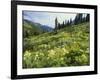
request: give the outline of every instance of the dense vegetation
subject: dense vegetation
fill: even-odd
[[[73,66],[82,66],[89,65],[89,21],[85,21],[74,24],[71,21],[71,24],[67,23],[68,24],[61,26],[64,28],[57,28],[57,19],[55,19],[56,29],[54,31],[50,32],[45,32],[38,28],[37,27],[36,25],[31,25],[31,23],[29,24],[25,23],[24,26],[24,31],[27,31],[25,32],[24,33],[24,43],[23,48],[24,46],[23,57],[23,68],[35,68],[52,67],[56,67]],[[60,26],[62,25],[60,24],[59,24]]]

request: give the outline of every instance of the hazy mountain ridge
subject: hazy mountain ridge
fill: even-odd
[[[39,23],[33,22],[29,20],[24,19],[24,21],[23,19],[24,23],[26,23],[32,26],[32,27],[36,26],[36,27],[44,32],[49,32],[53,31],[53,27],[52,29],[51,27],[47,25],[43,25]]]

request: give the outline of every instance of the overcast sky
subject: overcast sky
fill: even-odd
[[[58,13],[50,12],[44,12],[30,11],[23,11],[23,18],[29,20],[33,21],[31,22],[36,22],[42,24],[43,25],[47,25],[53,28],[54,28],[55,24],[55,18],[57,17],[59,23],[61,23],[66,20],[67,20],[71,19],[69,18],[74,19],[76,15],[76,12],[75,14],[73,13],[60,13],[56,12]]]

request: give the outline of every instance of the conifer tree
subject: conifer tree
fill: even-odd
[[[63,20],[62,28],[64,28],[65,25],[64,22]]]
[[[91,15],[87,14],[86,19],[86,21],[91,21],[89,20],[90,16]]]
[[[83,17],[82,19],[83,14],[81,12],[79,15],[79,23],[82,23],[82,21]]]
[[[58,27],[58,21],[56,16],[55,21],[55,31],[57,31]]]
[[[72,19],[70,19],[69,25],[73,24],[72,23]]]
[[[61,29],[61,25],[62,24],[58,23],[58,29]]]

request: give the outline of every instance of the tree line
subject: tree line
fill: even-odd
[[[72,25],[76,25],[80,23],[87,22],[91,21],[90,20],[89,17],[90,19],[90,15],[88,13],[86,16],[82,16],[85,14],[79,13],[78,13],[73,21],[71,18],[68,20],[66,20],[61,23],[59,23],[57,17],[55,19],[55,30],[54,28],[55,31],[62,28]]]

